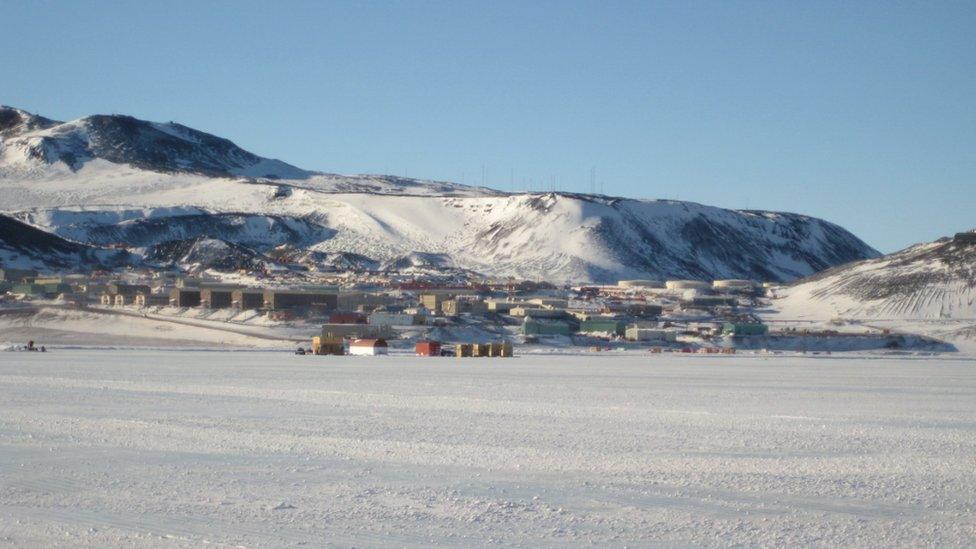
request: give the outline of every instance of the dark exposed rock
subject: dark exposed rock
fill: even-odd
[[[112,268],[124,265],[138,264],[140,260],[126,251],[105,249],[74,242],[36,228],[10,217],[0,215],[0,262],[17,260],[29,262],[50,269],[85,271],[102,268]]]

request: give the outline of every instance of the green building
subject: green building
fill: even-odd
[[[49,283],[45,284],[27,283],[18,283],[12,285],[10,292],[16,294],[22,294],[27,296],[36,297],[53,298],[60,294],[72,291],[70,285],[62,283]]]
[[[579,331],[585,333],[609,333],[617,335],[624,335],[626,327],[624,321],[613,318],[606,318],[592,317],[581,321]]]
[[[742,336],[757,336],[766,335],[768,332],[768,326],[758,322],[726,322],[723,327],[722,333],[725,335]]]
[[[37,277],[39,273],[35,270],[25,269],[0,268],[0,281],[4,281],[13,283],[18,282],[22,282],[27,279],[32,279]]]
[[[573,327],[568,321],[553,319],[535,319],[531,317],[526,317],[523,322],[522,327],[522,335],[564,335],[569,336],[574,332]]]
[[[22,282],[28,279],[32,279],[37,277],[37,271],[30,269],[18,269],[0,268],[0,280],[4,280],[8,282]]]
[[[12,285],[10,292],[14,294],[21,294],[27,296],[38,297],[43,296],[44,288],[42,285],[31,283],[25,283],[16,283]]]
[[[55,297],[58,295],[72,292],[72,286],[63,282],[52,282],[43,284],[42,283],[44,295],[50,297]]]

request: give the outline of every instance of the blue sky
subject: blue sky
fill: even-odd
[[[123,113],[158,121],[175,120],[231,139],[249,150],[307,168],[342,173],[384,173],[480,184],[509,189],[588,191],[592,167],[604,193],[631,197],[680,199],[727,207],[796,211],[839,223],[884,252],[976,227],[976,2],[462,2],[93,2],[0,0],[5,27],[0,37],[0,102],[64,120],[95,113]]]

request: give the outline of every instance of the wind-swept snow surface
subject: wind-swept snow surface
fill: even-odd
[[[602,545],[971,546],[976,542],[976,362],[966,359],[896,358],[624,357],[537,356],[512,359],[452,359],[316,357],[264,352],[124,352],[60,350],[48,353],[5,353],[0,359],[0,544],[157,546],[334,544],[344,546]]]

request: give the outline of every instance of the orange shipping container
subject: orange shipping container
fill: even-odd
[[[440,356],[441,352],[441,343],[434,341],[421,341],[416,344],[415,353],[418,356]]]

